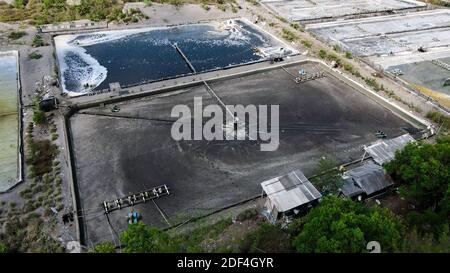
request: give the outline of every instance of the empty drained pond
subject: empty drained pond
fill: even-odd
[[[142,216],[143,223],[161,228],[181,223],[191,218],[226,207],[261,194],[260,182],[300,169],[308,176],[312,174],[316,164],[322,156],[331,156],[339,163],[362,159],[363,146],[377,140],[375,132],[382,129],[390,139],[415,129],[411,125],[380,105],[314,63],[303,63],[246,75],[209,82],[209,86],[217,97],[203,84],[137,99],[124,101],[120,103],[88,108],[79,111],[70,118],[70,127],[76,179],[79,191],[81,209],[86,213],[83,218],[87,244],[111,239],[109,225],[101,205],[103,201],[109,201],[165,184],[169,187],[171,195],[134,206]],[[173,124],[178,121],[170,115],[174,106],[183,105],[192,110],[197,104],[194,98],[201,98],[204,107],[217,105],[218,97],[225,105],[279,105],[279,127],[272,127],[279,129],[279,147],[275,152],[260,151],[261,140],[174,140],[171,133]],[[127,228],[126,216],[130,208],[124,208],[108,215],[112,228],[118,232]],[[325,73],[323,77],[301,83],[294,81],[294,75],[303,69],[308,74]],[[201,113],[195,112],[184,120],[206,122]],[[228,127],[224,126],[222,132],[227,134]]]
[[[289,48],[280,41],[259,29],[249,21],[242,19],[168,27],[159,27],[125,30],[102,31],[93,33],[73,35],[63,35],[55,37],[55,43],[63,91],[72,96],[86,93],[92,90],[107,89],[111,83],[119,83],[122,87],[142,84],[191,74],[236,66],[265,60],[272,56],[283,56],[295,54],[295,50]]]
[[[303,22],[335,20],[342,17],[356,17],[371,14],[397,12],[405,10],[425,8],[426,4],[418,1],[410,0],[263,0],[262,2],[271,9],[275,11],[281,16],[289,20]]]

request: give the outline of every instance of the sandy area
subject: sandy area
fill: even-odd
[[[123,9],[135,8],[139,8],[142,12],[150,17],[149,19],[145,21],[145,24],[156,25],[179,24],[197,22],[195,21],[216,20],[226,18],[242,16],[245,11],[239,8],[237,13],[233,13],[230,6],[227,6],[227,10],[223,11],[214,6],[210,6],[210,10],[207,11],[199,5],[191,4],[187,4],[177,7],[173,5],[162,4],[154,3],[150,6],[146,6],[146,4],[141,2],[136,3],[126,3]]]

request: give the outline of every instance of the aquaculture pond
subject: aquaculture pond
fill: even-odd
[[[70,95],[78,95],[97,89],[108,89],[110,83],[119,82],[122,87],[177,77],[261,61],[269,57],[267,52],[277,52],[278,54],[289,55],[295,51],[263,31],[248,21],[244,19],[167,27],[104,31],[92,33],[75,35],[63,35],[55,37],[55,42],[63,90]]]
[[[19,127],[18,120],[18,88],[17,79],[18,75],[17,66],[17,52],[0,52],[0,192],[5,191],[15,184],[19,178],[19,151],[18,147],[19,136],[18,131]]]

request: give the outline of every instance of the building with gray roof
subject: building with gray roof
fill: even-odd
[[[305,208],[310,206],[322,196],[320,193],[311,183],[300,170],[295,170],[285,175],[270,179],[261,183],[263,193],[267,195],[265,206],[269,215],[268,219],[276,220],[282,215],[295,213]]]
[[[388,174],[385,173],[384,168],[372,162],[369,162],[348,171],[343,174],[344,182],[340,190],[340,194],[347,197],[366,196],[370,196],[383,191],[393,185],[393,183]]]
[[[365,152],[372,156],[373,160],[380,165],[382,165],[387,162],[395,158],[395,152],[403,148],[410,142],[415,141],[413,137],[409,134],[405,134],[398,137],[392,139],[384,140],[380,140],[374,143],[367,147],[364,147]]]

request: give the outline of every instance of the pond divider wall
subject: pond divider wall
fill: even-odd
[[[77,239],[81,245],[85,245],[86,232],[86,228],[83,221],[82,217],[84,217],[82,210],[80,199],[76,174],[75,158],[74,157],[72,141],[72,136],[70,124],[70,117],[77,111],[74,109],[69,109],[69,111],[63,115],[63,120],[64,140],[66,143],[66,155],[68,168],[69,172],[68,177],[70,190],[72,195],[72,202],[73,210],[75,210],[75,215],[74,219]]]

